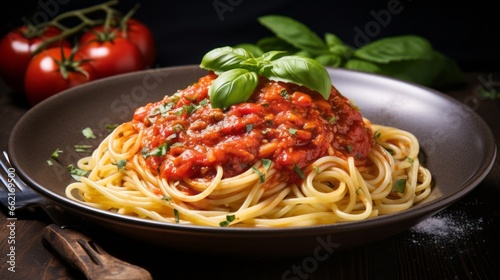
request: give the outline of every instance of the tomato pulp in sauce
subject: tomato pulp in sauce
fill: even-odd
[[[342,157],[354,156],[357,165],[364,164],[374,143],[371,129],[365,126],[361,115],[346,97],[342,95],[332,86],[330,98],[326,100],[318,93],[301,86],[289,83],[270,81],[262,76],[250,100],[232,106],[224,111],[210,106],[208,92],[208,88],[217,75],[211,73],[201,78],[196,83],[158,102],[136,109],[133,122],[136,129],[143,132],[142,153],[149,167],[159,172],[163,177],[173,180],[184,178],[212,179],[215,174],[215,168],[218,164],[224,168],[224,179],[244,172],[257,162],[263,159],[271,160],[274,168],[281,170],[288,180],[299,182],[300,178],[296,171],[297,167],[302,169],[320,157],[333,154]]]

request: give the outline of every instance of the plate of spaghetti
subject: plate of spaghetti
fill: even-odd
[[[373,242],[400,232],[457,201],[479,184],[492,167],[496,152],[492,134],[484,122],[463,104],[431,89],[385,77],[346,70],[325,68],[310,59],[272,52],[257,58],[239,48],[222,47],[208,52],[199,65],[154,69],[108,78],[74,88],[50,98],[30,110],[18,123],[11,134],[9,152],[17,173],[35,189],[73,216],[128,237],[180,249],[264,255],[312,254],[317,247],[334,250]]]

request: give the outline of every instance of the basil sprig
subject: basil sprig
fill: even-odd
[[[234,48],[226,46],[209,51],[203,58],[200,67],[214,72],[219,75],[209,88],[210,103],[213,108],[220,108],[224,110],[235,104],[247,101],[253,93],[258,83],[258,77],[261,75],[271,80],[293,83],[307,87],[312,90],[319,92],[325,99],[329,98],[331,90],[331,82],[330,77],[325,67],[315,60],[309,58],[298,56],[290,56],[281,51],[270,51],[256,56],[252,53],[242,48]]]
[[[286,16],[272,15],[258,17],[258,22],[270,30],[275,36],[266,37],[259,40],[254,44],[245,43],[235,46],[244,48],[249,52],[256,54],[271,51],[284,51],[286,55],[298,55],[308,57],[318,61],[321,65],[380,74],[436,88],[452,85],[463,82],[464,78],[461,70],[452,59],[433,49],[429,41],[420,36],[412,35],[406,35],[390,37],[375,40],[357,48],[349,46],[334,34],[325,32],[323,39],[302,23]]]

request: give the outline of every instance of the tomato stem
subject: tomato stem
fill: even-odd
[[[120,28],[122,32],[122,35],[126,36],[128,27],[127,23],[130,18],[132,18],[133,14],[139,9],[140,5],[138,2],[122,19],[120,23]]]
[[[43,31],[49,26],[53,26],[60,29],[62,32],[56,36],[46,39],[37,47],[33,53],[33,56],[51,44],[73,35],[87,27],[102,24],[103,22],[109,26],[109,23],[114,15],[119,15],[122,13],[110,7],[120,2],[117,0],[113,0],[93,6],[77,10],[71,11],[61,14],[50,21],[33,27],[36,29],[28,32],[30,36],[43,34]],[[81,22],[75,26],[69,27],[60,22],[69,18],[78,18]],[[106,20],[98,19],[93,19],[88,15],[100,11],[104,11],[106,14]]]

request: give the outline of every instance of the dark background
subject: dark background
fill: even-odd
[[[116,8],[125,13],[137,3],[142,4],[134,17],[148,25],[153,31],[158,47],[158,67],[188,64],[199,64],[203,55],[212,48],[243,43],[254,43],[261,38],[273,34],[257,22],[257,17],[272,14],[289,16],[303,23],[322,37],[325,32],[334,33],[346,43],[354,47],[360,47],[361,40],[355,38],[360,31],[365,33],[370,41],[385,37],[410,34],[420,35],[429,40],[435,49],[453,58],[464,71],[491,71],[499,69],[500,57],[499,51],[500,31],[499,13],[496,7],[499,1],[478,0],[474,1],[419,1],[415,0],[351,1],[290,0],[264,1],[234,0],[177,1],[134,1],[122,0]],[[61,12],[89,6],[103,1],[53,0],[16,0],[3,2],[1,6],[2,35],[11,29],[23,23],[23,18],[35,22],[44,19],[35,15],[43,13],[49,14],[53,11]],[[390,13],[390,18],[381,15],[387,15],[388,5],[398,6],[399,13]]]

